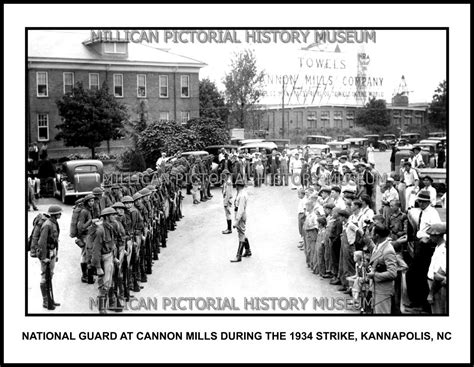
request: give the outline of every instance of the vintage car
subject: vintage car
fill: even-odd
[[[329,146],[330,152],[331,153],[336,157],[340,157],[342,155],[349,155],[349,146],[350,144],[344,141],[331,141],[333,142],[328,142],[327,145]]]
[[[277,149],[280,153],[281,152],[285,149],[288,149],[290,145],[290,139],[266,139],[265,142],[272,142],[276,144],[277,145]]]
[[[392,134],[385,134],[382,136],[382,140],[389,146],[396,144],[397,140],[396,135]]]
[[[339,135],[336,140],[340,142],[344,141],[353,137],[352,135]]]
[[[401,160],[404,159],[404,160],[412,157],[413,155],[413,151],[411,145],[410,148],[402,147],[399,148],[395,154],[395,172],[399,172]],[[430,167],[430,153],[426,150],[421,149],[421,152],[424,163],[426,167]]]
[[[271,154],[271,153],[274,149],[277,150],[278,146],[273,142],[267,142],[264,141],[260,142],[254,142],[243,145],[239,147],[239,151],[243,152],[247,151],[248,153],[252,153],[259,149],[260,151],[264,150],[266,154]]]
[[[321,144],[326,144],[330,141],[333,141],[334,139],[332,137],[319,135],[308,135],[306,138],[306,146],[310,145]]]
[[[380,140],[380,139],[379,135],[371,134],[373,135],[365,135],[364,137],[368,139],[368,143],[369,145],[372,144],[372,145],[375,149],[379,149],[379,151],[385,151],[388,147],[388,146],[384,141]]]
[[[351,159],[357,158],[355,159],[367,158],[367,149],[369,145],[368,143],[368,139],[366,138],[350,138],[352,139],[347,139],[345,142],[349,144],[349,151],[353,153],[352,154]]]
[[[428,139],[432,139],[439,140],[439,138],[444,138],[446,137],[446,133],[444,132],[432,132],[428,134]]]
[[[401,139],[406,139],[410,144],[414,144],[418,142],[419,142],[420,138],[420,134],[418,133],[406,133],[401,135]]]
[[[242,146],[248,144],[255,143],[259,143],[264,142],[264,139],[243,139],[239,141],[239,145]]]
[[[99,160],[72,160],[70,161],[63,162],[61,172],[58,177],[57,188],[62,202],[65,203],[72,197],[83,196],[91,193],[94,188],[102,185],[103,181],[103,163]]]

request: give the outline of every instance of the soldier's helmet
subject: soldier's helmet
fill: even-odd
[[[93,194],[89,194],[85,196],[83,201],[86,202],[92,199],[96,199],[95,198]]]
[[[48,208],[48,213],[49,215],[60,214],[62,212],[62,208],[61,207],[56,205],[53,205]]]
[[[103,209],[100,214],[101,218],[102,217],[109,215],[118,213],[116,211],[116,210],[111,207],[110,207]]]
[[[143,197],[142,196],[138,191],[137,193],[135,193],[132,197],[133,201],[135,201]]]
[[[100,195],[102,194],[104,190],[100,187],[96,187],[92,190],[92,194],[95,195]]]
[[[132,197],[127,195],[128,196],[124,196],[122,199],[122,203],[133,203],[134,201]]]
[[[113,204],[112,207],[112,208],[116,209],[118,208],[125,209],[125,205],[121,202],[117,202]]]
[[[151,191],[146,188],[143,188],[143,189],[139,191],[139,195],[140,193],[142,197],[147,196],[151,194]]]

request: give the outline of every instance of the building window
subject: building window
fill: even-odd
[[[348,122],[349,128],[353,128],[354,126],[354,111],[348,111],[346,114],[346,119]]]
[[[48,114],[42,113],[38,113],[40,114],[37,114],[38,137],[37,141],[48,141],[49,139],[49,118]]]
[[[343,115],[342,111],[334,111],[334,124],[336,128],[338,128],[342,129],[343,127]]]
[[[186,98],[190,97],[189,81],[189,77],[188,75],[185,75],[181,76],[181,97]]]
[[[411,125],[412,123],[412,112],[410,111],[405,111],[404,114],[405,122],[405,126]]]
[[[415,123],[419,125],[421,125],[423,121],[423,116],[422,112],[415,112]]]
[[[322,111],[321,114],[321,127],[324,128],[328,128],[330,125],[329,118],[330,120],[330,115],[329,111]]]
[[[121,74],[114,74],[114,96],[117,97],[123,97],[123,75]]]
[[[72,93],[74,82],[74,74],[71,72],[64,72],[63,75],[63,86],[64,94],[71,93]]]
[[[307,115],[307,127],[310,129],[315,129],[316,127],[317,120],[316,116],[316,112],[314,111],[309,111]]]
[[[97,73],[90,73],[89,76],[89,89],[94,90],[98,90],[99,88],[99,74]]]
[[[138,74],[137,77],[137,97],[146,97],[146,75],[144,74]]]
[[[104,53],[126,54],[127,50],[127,46],[125,42],[107,42],[105,43],[104,44]]]
[[[189,121],[190,117],[190,112],[188,111],[182,111],[181,114],[181,124],[185,124]]]
[[[159,81],[160,97],[163,98],[167,98],[168,96],[168,76],[164,75],[160,75],[159,77]]]
[[[160,120],[164,120],[169,121],[169,112],[167,111],[165,112],[160,112]]]
[[[36,73],[37,81],[37,97],[47,97],[48,95],[48,76],[47,72],[38,72]]]

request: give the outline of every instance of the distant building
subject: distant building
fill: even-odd
[[[66,93],[70,92],[76,82],[81,81],[84,87],[91,89],[100,88],[105,81],[111,92],[127,107],[131,120],[138,119],[141,112],[145,113],[149,122],[164,119],[184,123],[189,119],[199,117],[199,69],[206,65],[199,61],[144,44],[120,41],[106,42],[90,39],[90,33],[64,30],[45,31],[41,30],[29,30],[28,35],[28,65],[27,126],[28,142],[47,142],[49,155],[55,157],[62,157],[74,151],[86,151],[86,149],[65,147],[63,143],[54,139],[58,131],[56,127],[61,121],[55,101]],[[120,148],[130,143],[126,140],[111,142],[111,148]]]
[[[274,105],[272,106],[262,106],[259,114],[255,116],[251,124],[255,134],[265,135],[268,138],[289,138],[298,140],[306,135],[317,134],[326,134],[329,129],[336,129],[350,135],[352,130],[356,127],[355,121],[356,111],[362,107],[351,105],[285,106],[284,111],[284,119],[281,105]],[[409,126],[412,127],[415,125],[421,126],[425,124],[427,120],[428,103],[416,104],[408,104],[405,106],[396,105],[392,104],[387,104],[387,109],[389,113],[391,124],[403,130]]]

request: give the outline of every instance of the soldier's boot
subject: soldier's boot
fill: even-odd
[[[99,313],[102,314],[107,314],[106,307],[107,309],[107,296],[105,295],[99,295],[98,297],[99,309]]]
[[[147,275],[145,271],[142,271],[141,273],[140,282],[142,283],[146,283],[147,281]]]
[[[232,233],[231,227],[232,225],[232,220],[227,220],[227,229],[223,231],[222,230],[222,234],[228,234]]]
[[[250,257],[252,254],[250,249],[250,245],[247,236],[245,239],[244,245],[245,251],[243,255],[241,256],[244,257]]]
[[[156,261],[157,260],[159,260],[158,254],[159,252],[159,248],[158,244],[157,244],[154,249],[153,254],[153,255],[152,259]]]
[[[141,288],[136,277],[135,276],[133,280],[133,284],[132,291],[135,292],[140,292]]]
[[[43,307],[48,309],[49,310],[54,310],[55,308],[55,306],[51,299],[49,298],[49,294],[46,283],[40,283],[40,287],[42,295],[43,301]]]
[[[244,242],[239,242],[239,246],[237,251],[236,258],[232,260],[229,261],[231,262],[240,262],[242,257],[242,254],[244,246]]]
[[[94,276],[94,268],[90,267],[88,267],[87,272],[87,283],[89,284],[93,284],[95,283]]]
[[[108,292],[107,303],[107,309],[112,310],[114,310],[116,306],[117,299],[115,295],[115,292],[113,288],[110,288]]]
[[[82,273],[81,280],[83,283],[88,283],[88,278],[87,263],[81,263],[81,269]]]

